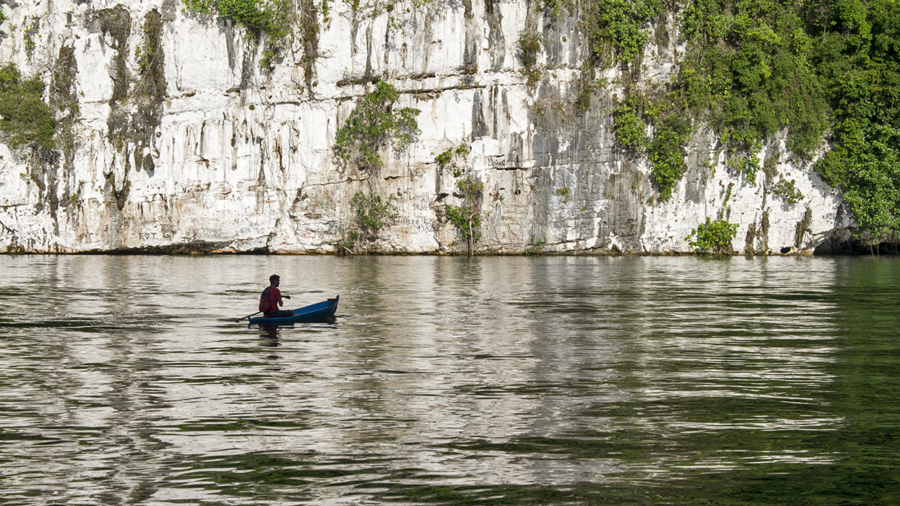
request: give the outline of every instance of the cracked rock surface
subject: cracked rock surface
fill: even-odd
[[[356,12],[347,2],[330,2],[327,17],[312,4],[301,6],[304,16],[315,16],[316,41],[296,26],[294,35],[277,42],[255,39],[230,20],[186,12],[177,0],[111,3],[39,0],[33,4],[6,5],[0,59],[50,84],[59,75],[68,79],[49,88],[72,106],[57,113],[58,145],[54,155],[0,144],[0,252],[142,251],[329,253],[346,239],[352,215],[350,200],[357,190],[395,196],[399,217],[368,250],[398,253],[460,253],[467,250],[461,235],[447,217],[446,205],[460,205],[456,172],[434,161],[439,154],[465,144],[470,152],[456,167],[484,184],[481,233],[475,248],[478,253],[520,253],[540,242],[546,252],[665,254],[691,251],[686,238],[706,217],[726,219],[739,226],[733,249],[757,253],[806,252],[847,239],[852,222],[838,193],[813,173],[810,162],[793,159],[779,136],[761,148],[777,161],[772,180],[761,172],[754,184],[726,167],[724,151],[709,128],[698,128],[687,147],[688,171],[670,200],[660,203],[647,160],[630,154],[616,143],[611,113],[625,78],[645,87],[677,73],[678,37],[651,37],[639,74],[624,76],[618,68],[595,73],[609,84],[594,90],[587,111],[576,108],[585,49],[574,18],[547,19],[527,0],[448,1],[386,5],[363,2]],[[380,153],[383,164],[377,172],[344,165],[334,155],[335,134],[376,78],[390,82],[400,94],[395,107],[418,108],[419,135],[402,150],[388,144]],[[546,43],[537,58],[542,77],[531,87],[523,74],[517,41],[524,30],[538,30]],[[774,196],[769,187],[779,179],[792,181],[804,199],[793,205]],[[34,25],[40,42],[32,47],[19,29]],[[259,65],[267,50],[273,52],[267,67]]]

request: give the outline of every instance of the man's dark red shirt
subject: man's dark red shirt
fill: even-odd
[[[282,297],[279,289],[274,286],[268,286],[263,292],[261,297],[259,309],[267,314],[275,313],[278,309],[278,305],[277,303]]]

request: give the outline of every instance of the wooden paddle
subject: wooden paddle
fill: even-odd
[[[237,320],[235,321],[238,322],[239,322],[244,319],[247,319],[255,315],[262,313],[262,311],[258,311],[258,312],[248,315]]]
[[[258,312],[248,315],[237,320],[236,321],[236,322],[240,322],[242,320],[247,319],[258,314],[262,313],[264,311],[258,311]],[[285,295],[281,297],[284,299],[291,299],[290,295]]]

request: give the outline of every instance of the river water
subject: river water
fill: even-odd
[[[496,257],[491,258],[263,256],[181,257],[155,256],[0,256],[0,504],[144,504],[900,504],[900,262],[896,258]],[[276,272],[294,308],[341,294],[337,323],[262,330],[234,320],[255,311],[258,294]]]

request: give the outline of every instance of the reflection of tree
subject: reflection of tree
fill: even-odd
[[[900,483],[897,479],[897,470],[900,466],[900,395],[900,342],[897,338],[900,323],[900,262],[863,259],[848,261],[848,273],[843,284],[836,287],[843,329],[839,359],[835,364],[835,392],[830,402],[836,415],[843,417],[845,424],[838,432],[826,435],[828,444],[841,455],[840,466],[833,469],[833,475],[822,477],[836,482],[833,486],[843,497],[895,504],[900,503]]]
[[[900,326],[900,293],[896,288],[900,283],[900,263],[852,259],[839,263],[848,269],[827,298],[835,302],[838,327],[833,342],[840,347],[829,352],[836,360],[822,362],[822,366],[833,379],[827,390],[821,392],[817,407],[823,416],[840,422],[824,427],[804,427],[772,433],[764,430],[750,432],[739,440],[746,450],[773,453],[779,448],[802,450],[808,455],[818,454],[827,458],[823,465],[784,461],[752,466],[729,473],[716,480],[705,479],[695,485],[729,482],[733,487],[716,489],[726,498],[723,503],[784,504],[787,497],[794,504],[897,504],[900,500],[900,484],[897,480],[900,411],[897,393],[900,389],[900,343],[897,339],[897,330]],[[809,406],[798,403],[785,409],[812,417]],[[822,321],[828,320],[829,315],[823,312],[816,316]]]

